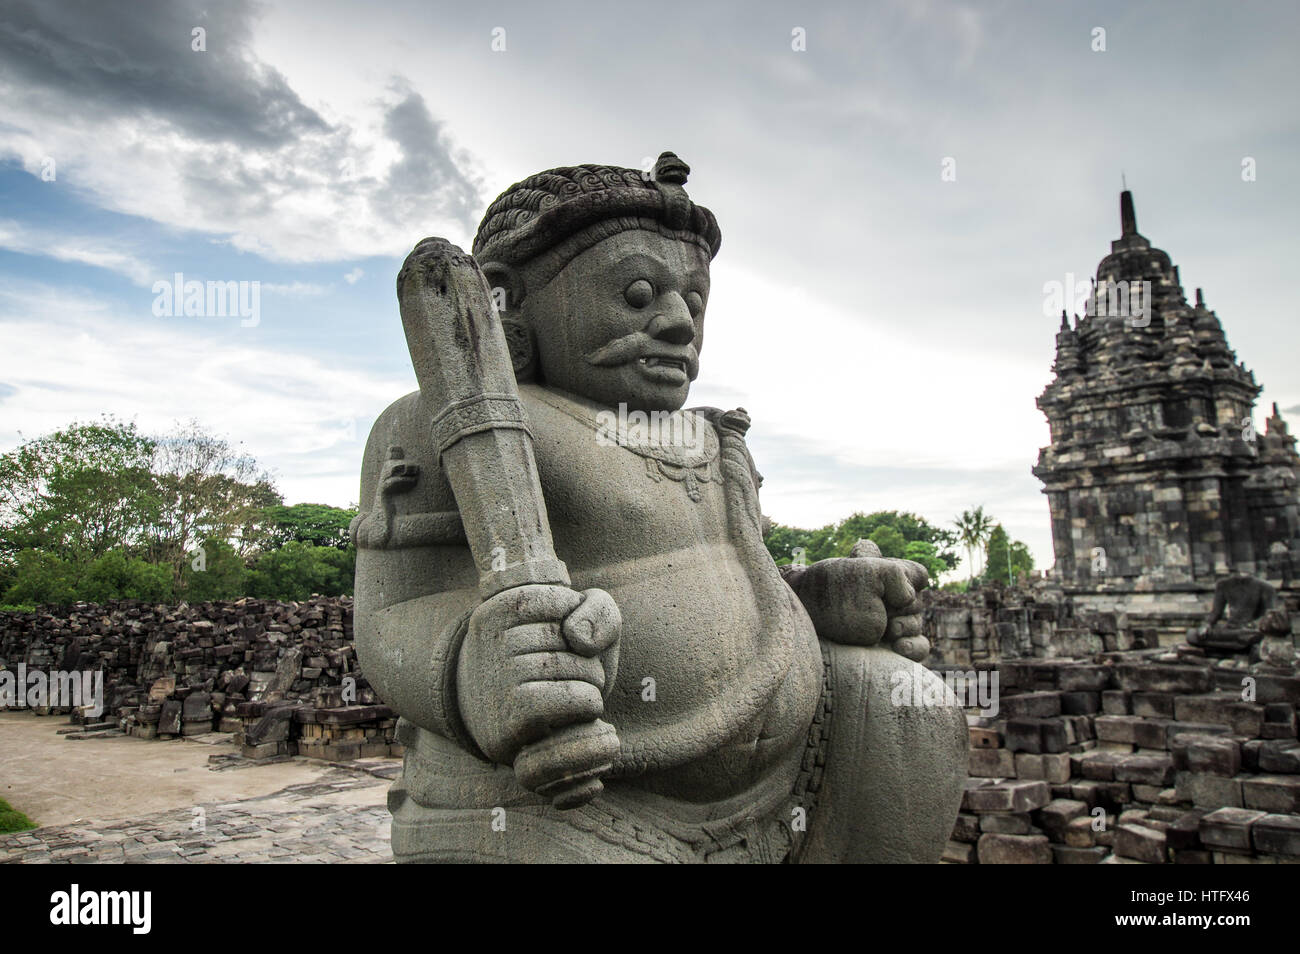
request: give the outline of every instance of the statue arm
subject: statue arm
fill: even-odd
[[[354,619],[354,631],[361,667],[381,698],[411,722],[478,753],[461,719],[455,683],[459,651],[471,612],[478,606],[477,575],[452,494],[420,435],[425,415],[416,393],[397,401],[377,420],[368,441],[362,471],[361,494],[362,508],[349,529],[357,550]]]
[[[1206,628],[1211,627],[1221,619],[1224,613],[1226,605],[1226,595],[1222,587],[1216,586],[1213,598],[1211,611],[1206,621]]]
[[[355,620],[355,638],[365,674],[385,702],[402,713],[407,720],[452,741],[468,751],[480,754],[461,718],[456,685],[457,662],[470,615],[480,602],[475,588],[464,588],[413,596],[380,606],[361,601],[359,584]],[[400,578],[404,569],[397,561],[411,557],[411,553],[362,551],[358,553],[357,576]]]

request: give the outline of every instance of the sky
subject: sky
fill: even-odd
[[[1300,327],[1290,289],[1298,255],[1297,5],[1285,3],[962,3],[927,0],[869,3],[486,3],[200,0],[7,0],[0,8],[0,452],[72,422],[110,413],[155,433],[195,418],[269,467],[287,502],[356,503],[364,438],[382,409],[415,387],[393,290],[401,259],[422,236],[439,235],[468,248],[483,210],[507,185],[550,167],[590,162],[642,168],[667,149],[690,164],[689,195],[715,212],[723,233],[707,314],[708,341],[690,404],[747,408],[766,514],[784,524],[815,527],[861,511],[909,509],[940,525],[979,503],[1050,567],[1048,504],[1030,470],[1050,435],[1035,400],[1050,379],[1058,317],[1044,313],[1045,283],[1089,276],[1118,234],[1121,176],[1134,194],[1140,231],[1174,258],[1188,293],[1201,286],[1239,356],[1264,386],[1255,421],[1276,401],[1294,429],[1300,428]],[[160,302],[155,283],[171,283],[190,280],[247,283],[241,315],[196,317]]]

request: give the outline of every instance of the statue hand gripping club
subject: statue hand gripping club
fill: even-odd
[[[532,445],[501,324],[486,281],[475,259],[444,239],[426,238],[407,257],[397,281],[401,317],[420,388],[433,414],[432,439],[456,499],[474,560],[480,571],[479,591],[483,601],[472,614],[458,665],[461,684],[479,689],[461,697],[461,713],[469,733],[484,755],[497,764],[513,764],[520,785],[551,799],[557,808],[574,808],[589,801],[602,791],[601,775],[609,770],[620,747],[615,729],[603,720],[603,694],[614,682],[621,617],[613,599],[602,590],[573,591],[566,567],[555,554]]]

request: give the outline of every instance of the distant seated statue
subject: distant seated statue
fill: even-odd
[[[1270,584],[1239,569],[1233,575],[1216,582],[1212,607],[1204,625],[1188,631],[1188,644],[1201,648],[1211,655],[1233,655],[1247,652],[1264,637],[1264,632],[1259,623],[1274,606],[1276,599],[1275,590]]]

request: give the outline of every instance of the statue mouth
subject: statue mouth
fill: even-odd
[[[686,384],[690,379],[688,372],[688,361],[684,358],[680,358],[661,356],[648,356],[637,359],[638,370],[646,377],[654,381],[676,385]]]
[[[644,332],[635,332],[610,342],[595,351],[584,356],[587,363],[601,367],[615,367],[633,363],[642,374],[653,381],[678,385],[694,379],[698,375],[699,360],[694,348],[689,345],[677,347],[656,339]]]

